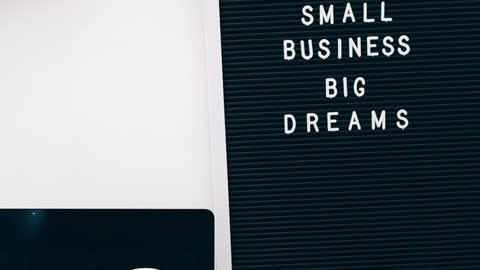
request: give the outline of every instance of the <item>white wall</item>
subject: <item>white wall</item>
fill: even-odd
[[[1,0],[0,5],[0,208],[88,207],[99,208],[212,208],[212,195],[204,39],[203,1],[178,0],[172,1],[144,0]]]

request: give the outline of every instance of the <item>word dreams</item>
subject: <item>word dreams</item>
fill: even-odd
[[[373,109],[370,113],[370,120],[368,124],[368,129],[375,130],[386,130],[387,126],[387,114],[385,110],[378,112]],[[341,126],[343,123],[339,120],[341,116],[339,112],[328,112],[324,121],[323,122],[327,132],[337,132],[341,130]],[[307,113],[305,121],[306,131],[308,133],[319,133],[320,131],[321,122],[318,113]],[[297,131],[297,118],[291,114],[284,114],[284,134],[292,134]],[[348,131],[357,130],[362,130],[364,124],[361,120],[357,111],[353,111],[349,116],[347,121],[348,127]],[[403,130],[409,126],[409,121],[407,117],[408,113],[406,110],[402,109],[396,112],[397,121],[395,123],[396,127]]]

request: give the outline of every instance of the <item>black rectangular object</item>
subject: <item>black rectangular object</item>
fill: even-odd
[[[212,213],[206,210],[55,210],[20,210],[0,210],[0,269],[23,270],[130,270],[140,268],[149,268],[162,270],[177,269],[214,270],[214,221]]]
[[[387,1],[388,15],[395,20],[391,23],[317,25],[306,27],[301,22],[303,5],[312,5],[314,18],[318,18],[318,5],[336,5],[336,20],[348,1],[220,0],[225,112],[233,263],[234,269],[278,270],[417,269],[427,270],[458,269],[480,269],[480,130],[480,48],[480,0],[446,1],[427,1],[409,0]],[[315,49],[320,39],[326,38],[334,41],[339,38],[393,35],[397,37],[403,33],[410,36],[411,53],[405,57],[367,57],[339,60],[334,55],[328,60],[283,60],[283,39],[314,40]],[[364,130],[347,132],[345,119],[340,120],[342,131],[334,134],[325,132],[306,134],[305,129],[305,114],[311,112],[318,113],[323,124],[326,112],[339,111],[341,116],[356,109],[364,120],[373,109],[392,111],[408,109],[410,125],[406,130],[388,127],[385,131],[367,131],[369,122],[365,122]],[[330,75],[337,78],[363,76],[368,82],[367,94],[361,98],[338,98],[333,101],[326,100],[322,82]],[[283,134],[283,116],[286,112],[296,114],[303,131],[288,135]],[[367,2],[374,11],[381,1],[351,1],[354,10],[362,10],[362,2]],[[395,125],[394,115],[386,120],[390,125]]]

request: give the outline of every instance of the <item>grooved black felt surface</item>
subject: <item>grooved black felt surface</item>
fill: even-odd
[[[346,1],[279,1],[221,0],[221,18],[232,243],[234,269],[307,269],[311,270],[356,269],[480,269],[480,98],[479,83],[480,1],[472,0],[448,1],[387,1],[387,14],[395,20],[391,23],[330,25],[305,27],[300,21],[302,6],[311,3],[317,13],[319,4],[334,4],[339,6],[338,17]],[[332,39],[372,35],[397,37],[403,34],[410,36],[411,53],[407,56],[342,59],[283,60],[282,43],[284,39]],[[338,78],[363,76],[368,81],[365,97],[325,99],[323,81],[330,76]],[[373,131],[369,129],[370,110],[387,111],[387,129]],[[320,116],[321,132],[308,134],[305,130],[305,114],[312,112]],[[299,131],[290,135],[283,134],[283,116],[286,112],[297,116]],[[326,112],[339,111],[339,133],[327,133],[325,126]],[[396,112],[406,108],[410,125],[405,131],[395,127]],[[346,131],[352,110],[357,111],[362,122],[362,131]],[[362,1],[351,1],[354,8],[361,8]],[[381,1],[367,1],[374,8]]]

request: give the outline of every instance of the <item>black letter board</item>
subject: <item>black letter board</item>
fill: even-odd
[[[348,1],[257,1],[221,0],[221,18],[225,106],[233,262],[234,269],[308,269],[312,270],[377,269],[480,269],[480,93],[480,51],[480,0],[445,1],[386,1],[382,15],[382,1],[366,1],[369,14],[364,14],[364,1],[353,1],[343,24]],[[333,98],[327,98],[326,91],[326,78],[336,79],[338,94]],[[364,95],[355,95],[354,80],[360,76],[366,81]],[[295,132],[285,132],[285,114],[293,115],[296,122]],[[295,58],[289,60],[288,50],[290,39],[295,46]],[[323,39],[329,40],[330,56],[320,47]],[[334,5],[334,20],[332,25],[328,16],[329,5]],[[360,37],[361,58],[357,47],[349,48],[349,42],[357,42]],[[338,39],[342,40],[342,59],[338,55]],[[321,25],[321,4],[325,10]],[[342,86],[344,76],[347,80],[346,89]],[[305,47],[302,57],[301,41]],[[352,23],[351,10],[356,18]],[[313,51],[310,55],[309,40]]]

